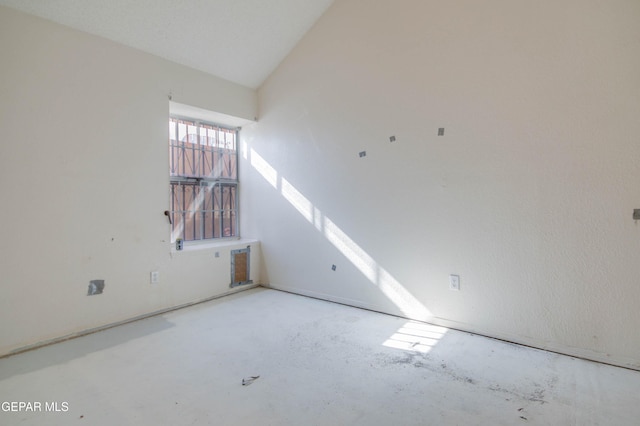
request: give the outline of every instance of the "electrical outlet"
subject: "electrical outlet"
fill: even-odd
[[[460,291],[460,277],[457,275],[449,275],[449,286],[450,290],[459,291]]]
[[[159,283],[159,271],[152,271],[150,274],[150,282],[151,284],[155,284]]]

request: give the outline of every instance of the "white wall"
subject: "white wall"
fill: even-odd
[[[108,41],[2,7],[0,9],[0,223],[3,229],[0,262],[0,356],[23,347],[228,292],[230,279],[230,249],[252,246],[252,276],[259,276],[260,256],[259,243],[245,241],[204,249],[172,253],[169,224],[162,212],[169,208],[167,135],[170,93],[175,101],[246,119],[255,118],[257,106],[255,91]],[[106,285],[103,295],[87,297],[88,284],[91,279],[105,279]],[[149,275],[152,270],[160,271],[160,284],[151,286]]]
[[[491,1],[394,1],[338,0],[259,90],[260,121],[243,131],[247,144],[242,166],[245,171],[244,207],[261,214],[249,217],[244,229],[261,240],[264,258],[263,279],[275,287],[429,321],[583,357],[640,369],[640,225],[632,220],[632,211],[640,205],[640,2],[633,0]],[[460,274],[462,291],[456,293],[448,288],[448,274]],[[437,137],[438,127],[445,127],[445,136]]]

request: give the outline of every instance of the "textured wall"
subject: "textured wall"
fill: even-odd
[[[15,349],[230,291],[230,249],[247,246],[247,242],[204,250],[171,252],[169,223],[163,213],[169,206],[168,171],[168,93],[177,101],[249,119],[256,115],[256,92],[95,37],[0,7],[0,185],[2,240],[0,258],[0,356]],[[104,280],[105,286],[103,294],[87,297],[90,280]],[[254,243],[252,270],[259,273],[259,245]],[[159,270],[160,282],[152,287],[149,272]]]
[[[582,1],[393,1],[338,0],[259,90],[260,121],[244,129],[245,153],[241,166],[249,179],[243,190],[243,205],[254,213],[243,228],[261,240],[264,256],[263,279],[275,287],[404,315],[527,344],[640,369],[640,309],[640,225],[632,220],[632,209],[640,207],[640,7],[639,1]],[[448,290],[448,274],[461,276],[461,292]],[[436,136],[440,127],[446,128],[444,136]]]

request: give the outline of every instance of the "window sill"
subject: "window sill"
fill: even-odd
[[[172,243],[171,251],[172,253],[193,252],[215,249],[220,249],[239,246],[245,246],[259,242],[255,239],[240,238],[238,239],[228,239],[212,241],[211,240],[203,241],[193,241],[185,242],[182,250],[176,250],[175,243]]]

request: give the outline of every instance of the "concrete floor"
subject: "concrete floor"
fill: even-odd
[[[0,360],[0,398],[2,402],[31,402],[34,411],[3,411],[12,407],[3,403],[0,419],[2,425],[388,425],[640,425],[640,373],[515,345],[474,335],[276,291],[259,288]]]

